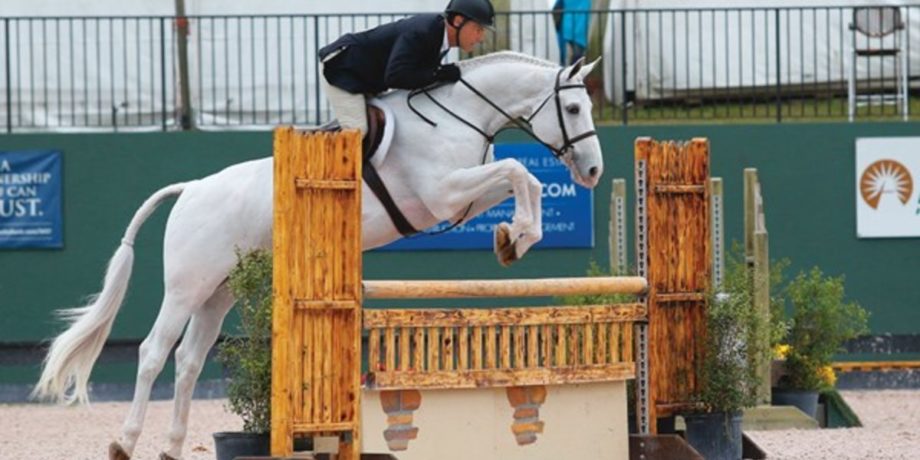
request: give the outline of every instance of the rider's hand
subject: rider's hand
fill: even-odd
[[[461,73],[459,67],[455,64],[446,64],[437,68],[434,76],[437,81],[447,82],[451,82],[451,83],[459,81],[461,77]]]

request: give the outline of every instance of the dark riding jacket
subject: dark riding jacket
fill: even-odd
[[[420,14],[362,32],[347,34],[319,50],[319,58],[324,61],[324,75],[330,84],[352,93],[376,94],[392,88],[399,89],[417,89],[435,82],[435,72],[440,65],[445,23],[443,16],[439,14]],[[325,58],[338,50],[343,50],[326,62]]]

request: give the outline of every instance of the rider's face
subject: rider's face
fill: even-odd
[[[480,43],[486,38],[486,28],[474,21],[470,20],[466,20],[459,32],[459,41],[457,45],[465,52],[470,52]],[[456,26],[464,19],[460,17],[455,18]]]

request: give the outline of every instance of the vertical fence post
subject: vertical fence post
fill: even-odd
[[[609,239],[609,255],[610,271],[611,275],[625,276],[628,269],[627,265],[626,242],[626,184],[625,179],[612,179],[612,186],[610,208]]]
[[[744,187],[743,198],[744,218],[743,222],[744,234],[744,246],[745,262],[750,264],[753,260],[753,236],[755,232],[755,222],[756,218],[754,184],[757,179],[757,172],[756,168],[746,168],[744,171]]]
[[[624,125],[628,125],[627,84],[627,60],[626,29],[626,10],[620,11],[621,17],[621,74],[622,82],[622,97],[621,101],[622,121]]]
[[[915,6],[907,6],[906,11],[907,24],[904,32],[905,36],[904,43],[906,43],[906,51],[904,52],[906,63],[904,67],[904,71],[906,83],[906,116],[905,121],[909,121],[910,117],[910,110],[911,98],[910,94],[911,70],[911,34],[912,30],[911,23],[911,13],[915,10]]]
[[[716,290],[721,289],[723,284],[725,260],[724,253],[724,231],[723,190],[724,190],[722,178],[711,177],[709,182],[710,192],[710,203],[711,209],[710,220],[712,240],[711,244],[712,250],[712,283]]]
[[[10,18],[4,18],[5,50],[5,66],[6,104],[6,117],[7,121],[6,126],[7,133],[12,133],[12,102],[11,79],[11,65],[10,26]]]
[[[189,75],[188,50],[188,36],[190,28],[190,21],[185,12],[185,0],[176,0],[176,20],[175,18],[178,60],[180,97],[179,125],[182,130],[192,130],[191,102]]]
[[[902,104],[902,117],[905,122],[909,120],[910,92],[910,82],[909,75],[910,71],[909,64],[909,29],[903,26],[903,19],[902,22],[902,30],[898,32],[900,40],[899,47],[903,46],[907,48],[900,53],[901,65],[901,69],[900,76],[901,80],[897,85],[903,85],[904,90],[903,95],[901,100]],[[909,7],[906,12],[909,15],[910,11]],[[907,20],[909,21],[909,16],[907,16]]]
[[[777,123],[782,123],[782,99],[781,76],[781,31],[780,8],[775,9],[775,29],[776,69],[776,119]]]
[[[756,168],[745,168],[744,173],[744,207],[745,247],[745,264],[751,274],[753,307],[761,322],[761,327],[769,328],[770,319],[770,288],[768,234],[765,223],[765,219],[762,192]],[[771,400],[771,353],[769,339],[763,336],[757,347],[760,352],[757,361],[757,373],[761,382],[757,392],[757,404],[769,404]]]
[[[319,16],[314,14],[314,49],[315,69],[314,75],[315,79],[314,85],[315,105],[315,125],[321,125],[320,118],[321,103],[320,90],[320,81],[319,79],[323,77],[320,71],[321,61],[319,57]]]
[[[5,37],[3,40],[5,50],[4,51],[4,59],[6,59],[6,132],[10,133],[13,132],[13,87],[9,76],[13,74],[13,71],[10,67],[10,18],[3,18],[3,33]]]
[[[167,131],[166,94],[167,89],[166,56],[166,44],[165,26],[166,18],[161,16],[160,21],[160,35],[161,57],[160,61],[161,69],[160,75],[161,79],[161,116],[162,130]]]

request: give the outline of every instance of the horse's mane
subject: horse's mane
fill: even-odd
[[[494,64],[509,63],[517,63],[530,64],[538,67],[555,69],[559,67],[556,63],[522,53],[511,51],[500,51],[456,62],[461,69],[466,72]],[[395,94],[405,94],[408,90],[393,90],[378,97],[385,99]],[[451,85],[437,87],[432,91],[439,92],[451,87]]]
[[[514,62],[530,64],[542,67],[553,68],[557,68],[558,65],[549,61],[522,53],[511,51],[500,51],[468,59],[462,60],[457,63],[462,70],[471,70],[486,65],[497,63],[501,63]]]

